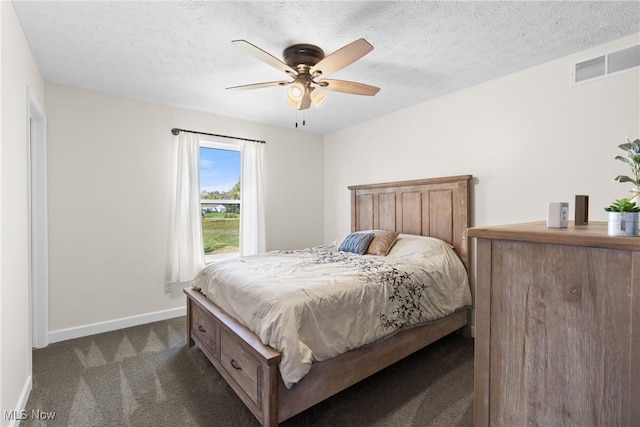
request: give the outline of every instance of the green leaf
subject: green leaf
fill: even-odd
[[[618,145],[619,148],[623,150],[628,151],[633,148],[633,144],[630,142],[626,143],[625,143]]]
[[[619,160],[630,165],[631,166],[633,166],[635,162],[630,158],[629,157],[617,156],[614,158],[617,160]]]
[[[621,183],[628,182],[636,183],[636,180],[633,179],[628,176],[624,175],[620,175],[613,179]]]

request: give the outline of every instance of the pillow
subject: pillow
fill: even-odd
[[[398,257],[427,256],[435,251],[441,252],[444,248],[444,246],[450,246],[449,244],[439,239],[433,237],[405,234],[400,234],[395,243],[389,252],[388,256]]]
[[[367,254],[382,256],[386,256],[396,241],[397,238],[400,233],[392,231],[378,230],[373,230],[374,236],[367,250]]]
[[[353,233],[347,236],[340,246],[338,251],[350,252],[362,255],[365,254],[374,236],[374,233]]]

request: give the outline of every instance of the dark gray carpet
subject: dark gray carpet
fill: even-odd
[[[20,426],[256,426],[260,425],[196,346],[190,348],[185,345],[186,318],[179,318],[53,344],[33,352],[34,385],[27,406],[28,418]],[[473,390],[473,340],[452,334],[354,386],[283,423],[284,427],[311,426],[472,426]],[[55,412],[55,419],[47,421],[31,418],[32,411]]]

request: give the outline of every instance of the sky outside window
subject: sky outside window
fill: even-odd
[[[215,191],[225,192],[231,190],[240,178],[240,151],[216,149],[200,147],[200,191],[210,192]]]

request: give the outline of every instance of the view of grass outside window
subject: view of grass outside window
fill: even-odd
[[[200,149],[200,187],[202,214],[202,220],[203,240],[205,255],[213,255],[239,252],[239,234],[241,201],[240,186],[240,151],[228,149],[213,148],[208,144],[202,143]]]

